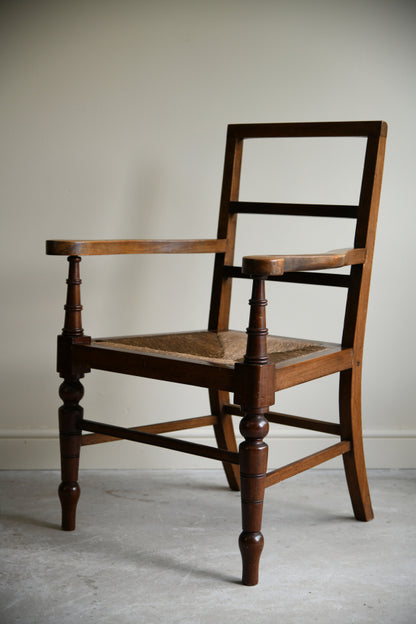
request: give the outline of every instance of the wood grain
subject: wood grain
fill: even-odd
[[[126,428],[84,419],[82,427],[84,431],[89,431],[118,438],[156,446],[222,461],[226,461],[237,464],[239,463],[239,457],[238,453],[233,453],[229,451],[190,442],[178,439]]]
[[[353,360],[353,349],[343,349],[339,348],[334,348],[332,353],[326,353],[321,355],[313,353],[305,356],[299,357],[297,362],[283,363],[275,365],[275,391],[281,390],[332,374],[341,371],[351,368]]]
[[[327,448],[312,454],[306,457],[267,473],[265,480],[265,487],[270,487],[270,486],[316,466],[338,456],[349,452],[351,448],[351,444],[348,440],[347,441],[339,442]]]
[[[292,415],[278,412],[269,412],[267,414],[267,420],[273,423],[316,431],[334,435],[341,435],[341,428],[339,423],[335,423]],[[229,404],[224,406],[224,410],[228,413],[238,416],[243,416],[240,406],[235,404]]]
[[[278,276],[274,275],[273,276],[267,275],[266,280],[274,282],[283,282],[303,284],[340,287],[348,288],[350,284],[350,276],[346,274],[302,272],[301,270],[297,272],[287,273]],[[242,267],[236,266],[224,266],[224,274],[230,277],[235,278],[250,279],[253,277],[242,272]]]
[[[130,430],[135,431],[141,431],[146,433],[161,434],[170,432],[202,427],[210,425],[215,425],[217,420],[216,416],[210,415],[206,416],[198,417],[152,424],[133,427],[129,427]],[[121,438],[103,434],[94,433],[83,435],[81,445],[84,446],[101,443],[116,441],[120,440]]]
[[[366,255],[366,249],[347,249],[315,254],[287,255],[275,255],[277,256],[266,255],[244,256],[242,264],[242,273],[253,276],[279,276],[289,272],[317,270],[338,268],[350,265],[361,264],[365,261]]]
[[[49,255],[62,255],[69,256],[125,254],[153,254],[188,253],[217,253],[224,252],[227,247],[227,243],[225,239],[168,240],[158,240],[132,239],[130,240],[50,240],[46,241],[46,253]]]
[[[229,391],[233,391],[235,387],[234,379],[235,375],[232,366],[222,367],[200,361],[185,360],[161,354],[142,353],[115,348],[101,346],[93,341],[91,345],[75,344],[72,351],[73,360],[83,366],[88,364],[90,368],[168,381],[207,388]]]

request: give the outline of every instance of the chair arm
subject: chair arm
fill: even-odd
[[[242,269],[242,273],[246,275],[257,276],[278,276],[288,272],[305,271],[336,268],[356,264],[360,264],[364,263],[366,256],[366,249],[352,248],[331,251],[318,254],[294,255],[260,256],[247,256],[243,258]]]
[[[136,240],[129,239],[125,240],[46,240],[46,254],[51,255],[62,255],[69,256],[80,255],[133,254],[166,253],[220,253],[226,251],[226,239],[176,240]]]

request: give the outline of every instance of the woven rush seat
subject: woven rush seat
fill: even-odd
[[[235,362],[243,361],[246,348],[247,336],[245,332],[239,331],[228,330],[220,332],[208,331],[201,331],[167,334],[133,336],[95,340],[97,345],[125,349],[138,352],[160,354],[187,359],[198,360],[221,365],[233,366]],[[326,349],[329,345],[315,341],[269,335],[267,339],[269,361],[275,364]]]

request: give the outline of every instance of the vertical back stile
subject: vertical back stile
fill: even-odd
[[[362,180],[354,246],[366,249],[366,259],[364,264],[351,267],[351,278],[346,307],[342,343],[343,347],[353,347],[357,359],[361,360],[363,347],[368,300],[377,221],[383,169],[386,137],[386,126],[383,122],[380,127],[380,132],[378,136],[368,136]]]
[[[217,253],[215,259],[214,272],[209,319],[208,329],[220,331],[228,329],[230,310],[232,278],[224,274],[224,266],[233,264],[236,232],[237,215],[230,212],[230,201],[238,201],[241,170],[243,140],[234,136],[228,129],[225,157],[217,238],[228,240],[226,253]]]

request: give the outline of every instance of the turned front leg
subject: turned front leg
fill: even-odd
[[[78,483],[78,473],[81,442],[83,410],[79,403],[84,395],[84,390],[80,380],[89,369],[84,366],[79,366],[72,358],[72,345],[79,343],[90,343],[90,338],[84,336],[81,315],[82,310],[80,288],[81,283],[79,267],[81,258],[77,256],[70,256],[67,284],[67,295],[65,307],[65,320],[62,335],[58,337],[58,371],[63,380],[58,392],[64,404],[59,408],[60,448],[61,460],[61,483],[58,490],[62,509],[62,530],[73,530],[75,526],[76,507],[80,494],[80,489]]]
[[[243,569],[242,583],[246,585],[256,585],[258,581],[258,573],[260,556],[263,548],[264,541],[261,529],[264,493],[264,480],[267,468],[268,447],[263,438],[267,435],[269,427],[268,421],[260,414],[250,413],[243,418],[240,424],[240,430],[245,439],[240,445],[240,468],[241,490],[242,520],[242,532],[239,538],[239,545],[242,557]]]
[[[62,529],[69,531],[75,529],[76,508],[80,494],[80,488],[78,482],[78,474],[81,440],[80,420],[83,416],[83,409],[79,404],[84,392],[81,382],[76,377],[72,379],[65,379],[60,387],[59,394],[64,403],[59,409],[60,446],[61,460],[61,483],[58,491],[62,509]]]
[[[240,424],[240,431],[245,439],[239,446],[242,514],[242,532],[239,538],[239,544],[242,557],[243,569],[242,583],[246,585],[254,585],[258,583],[259,562],[264,542],[261,527],[266,473],[267,469],[268,447],[264,440],[270,426],[265,416],[274,401],[274,382],[275,368],[268,360],[267,350],[266,305],[264,279],[260,276],[253,280],[249,326],[247,330],[247,344],[244,362],[235,365],[239,388],[234,400],[241,406],[244,417]]]

